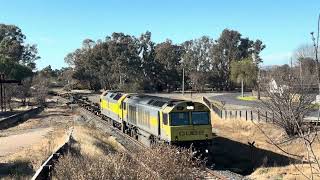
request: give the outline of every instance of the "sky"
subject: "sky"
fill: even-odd
[[[289,63],[292,52],[302,45],[312,42],[310,32],[316,30],[318,13],[320,13],[320,0],[230,0],[153,0],[100,0],[50,0],[0,0],[0,23],[18,25],[27,37],[26,43],[37,44],[41,59],[37,61],[37,68],[41,69],[50,64],[54,69],[68,66],[64,62],[64,57],[69,53],[80,47],[83,40],[89,38],[94,40],[103,39],[115,32],[123,32],[137,37],[149,30],[152,34],[152,40],[158,43],[170,39],[175,43],[181,43],[187,40],[198,38],[206,34],[216,40],[225,28],[239,31],[243,37],[248,37],[253,40],[258,39],[262,40],[266,46],[261,55],[263,59],[263,65],[283,64]]]

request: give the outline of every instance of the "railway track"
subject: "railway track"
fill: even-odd
[[[109,123],[101,118],[99,108],[97,107],[87,100],[85,103],[81,103],[77,102],[79,106],[79,111],[80,111],[82,115],[86,115],[89,120],[90,121],[94,121],[95,125],[99,128],[116,137],[118,142],[124,146],[129,153],[127,153],[131,156],[136,153],[142,150],[147,150],[151,149],[149,148],[140,142],[128,135],[123,133],[118,129],[114,127]],[[207,168],[205,170],[205,175],[206,173],[205,179],[220,180],[235,179],[222,175],[214,170]],[[143,166],[147,168],[147,166],[143,164],[140,164]],[[150,172],[152,171],[151,169]]]

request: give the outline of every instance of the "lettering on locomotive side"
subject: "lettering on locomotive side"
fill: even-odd
[[[179,131],[179,136],[189,136],[192,135],[190,136],[195,135],[204,135],[204,131],[202,130],[195,130],[191,131]]]

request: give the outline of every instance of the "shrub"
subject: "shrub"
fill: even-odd
[[[204,176],[203,172],[204,164],[202,161],[193,157],[191,151],[186,149],[180,149],[165,145],[159,145],[154,147],[152,151],[147,150],[137,154],[134,159],[126,153],[111,153],[104,156],[94,157],[77,153],[70,153],[60,158],[55,167],[54,173],[54,179],[129,179],[188,179],[203,178]]]

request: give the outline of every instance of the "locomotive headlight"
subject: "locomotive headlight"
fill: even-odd
[[[207,154],[209,152],[207,148],[205,151]]]
[[[193,110],[194,108],[194,106],[187,106],[188,111],[189,110]]]

